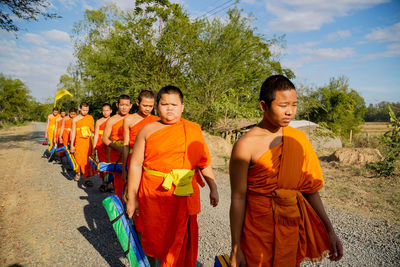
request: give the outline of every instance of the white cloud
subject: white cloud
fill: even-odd
[[[30,33],[26,33],[22,38],[23,38],[23,40],[29,43],[35,44],[38,45],[43,45],[47,44],[47,41],[41,36],[37,34]]]
[[[351,32],[348,30],[339,30],[339,31],[328,34],[326,38],[327,40],[332,41],[336,40],[345,39],[351,36]]]
[[[43,100],[49,96],[53,97],[55,93],[57,84],[60,76],[66,73],[68,65],[73,59],[73,49],[71,45],[60,47],[50,45],[34,46],[29,49],[21,46],[15,40],[2,40],[0,43],[0,72],[22,80],[27,85],[31,91],[33,96],[39,100]]]
[[[333,0],[329,1],[311,0],[265,0],[265,4],[268,11],[277,17],[268,23],[268,27],[269,31],[290,32],[303,32],[320,29],[325,24],[334,22],[335,17],[346,16],[352,11],[368,8],[381,3],[387,2],[390,0]]]
[[[258,1],[256,0],[242,0],[243,3],[250,4],[254,4]]]
[[[43,35],[47,38],[46,39],[53,41],[60,42],[71,42],[69,34],[67,32],[56,30],[54,30],[56,29],[44,32],[43,31]]]
[[[365,36],[366,39],[370,41],[387,42],[400,42],[400,22],[397,23],[391,26],[384,28],[377,28],[375,29]]]
[[[400,57],[400,43],[394,43],[387,46],[385,51],[371,54],[368,55],[363,58],[365,60],[369,60],[383,58],[391,58]]]

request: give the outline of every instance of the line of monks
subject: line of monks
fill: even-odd
[[[81,103],[78,116],[75,109],[70,109],[68,115],[62,110],[53,109],[53,113],[48,116],[46,136],[50,142],[62,145],[69,145],[78,165],[75,180],[79,182],[82,172],[85,186],[94,186],[89,179],[94,173],[89,164],[88,156],[96,156],[100,162],[122,163],[122,173],[115,172],[113,184],[116,195],[122,200],[125,186],[127,190],[126,213],[135,220],[136,230],[140,233],[142,246],[152,266],[196,266],[198,251],[198,232],[197,215],[200,211],[200,186],[208,185],[211,206],[216,207],[219,201],[217,185],[211,165],[210,154],[199,125],[181,117],[184,107],[183,95],[180,89],[174,86],[165,86],[156,95],[157,116],[151,115],[155,103],[154,94],[146,89],[140,93],[136,102],[139,111],[129,114],[132,104],[130,96],[122,95],[118,98],[116,115],[110,117],[112,108],[108,103],[102,106],[103,117],[94,122],[87,103]],[[275,75],[268,78],[260,89],[260,106],[263,112],[263,120],[234,145],[230,161],[231,195],[230,221],[232,246],[230,266],[299,266],[304,259],[320,260],[330,252],[330,260],[338,261],[343,255],[341,244],[324,209],[318,193],[324,182],[318,160],[310,143],[303,133],[287,125],[295,115],[297,104],[295,86],[283,75]],[[102,180],[101,191],[112,191],[105,181],[105,174],[99,173]]]

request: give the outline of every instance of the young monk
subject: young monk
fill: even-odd
[[[74,118],[77,116],[76,109],[72,107],[69,111],[69,114],[63,120],[61,124],[61,128],[60,132],[61,132],[59,139],[59,143],[62,144],[64,145],[62,146],[67,146],[70,142],[70,135],[72,123],[73,118]]]
[[[61,108],[60,111],[60,115],[55,121],[55,126],[53,136],[54,134],[53,141],[53,142],[58,144],[58,148],[62,144],[57,142],[59,141],[59,140],[61,129],[61,125],[63,121],[66,116],[66,112],[64,108]]]
[[[231,254],[231,266],[298,266],[306,258],[314,261],[323,259],[330,250],[330,260],[339,261],[343,254],[342,246],[325,211],[318,192],[323,185],[323,178],[317,156],[305,134],[301,131],[287,125],[296,115],[297,104],[296,91],[292,81],[281,75],[274,75],[265,80],[261,88],[260,95],[260,106],[263,112],[263,117],[260,123],[246,134],[234,145],[230,161],[231,199],[230,217],[232,249]]]
[[[106,122],[109,119],[112,112],[112,109],[110,104],[107,103],[102,105],[102,113],[103,117],[96,121],[95,128],[92,156],[96,156],[96,152],[97,153],[97,157],[99,162],[107,162],[107,148],[102,141],[102,138]],[[111,185],[107,185],[104,180],[105,176],[104,172],[100,172],[99,176],[102,180],[102,184],[99,188],[99,191],[103,192],[110,191],[112,190]]]
[[[81,172],[85,179],[84,185],[87,187],[93,187],[93,182],[89,180],[89,176],[92,176],[92,169],[88,160],[88,156],[92,154],[92,149],[91,138],[94,131],[94,120],[92,116],[88,114],[89,110],[89,106],[86,102],[82,102],[80,106],[80,114],[72,120],[71,131],[71,144],[70,149],[71,153],[74,153],[75,159],[78,166],[74,180],[78,182],[80,180],[80,176]]]
[[[136,137],[140,129],[145,125],[152,122],[159,120],[159,117],[150,114],[154,107],[154,93],[148,90],[144,90],[139,93],[136,103],[138,107],[138,111],[136,113],[129,115],[124,118],[123,127],[124,148],[123,153],[123,159],[122,178],[125,183],[127,182],[127,166],[129,166],[131,155]]]
[[[211,165],[209,152],[203,138],[201,129],[198,124],[182,119],[181,115],[184,109],[183,94],[179,88],[172,86],[166,86],[159,91],[157,97],[157,106],[160,120],[146,125],[141,129],[136,138],[128,175],[128,198],[127,209],[128,217],[132,217],[136,209],[138,209],[138,215],[135,219],[136,228],[141,234],[142,247],[153,267],[157,260],[161,261],[161,266],[183,266],[187,267],[196,266],[198,246],[198,232],[197,215],[200,211],[200,194],[198,184],[205,185],[198,172],[204,177],[210,189],[210,204],[215,207],[219,200],[217,186]]]
[[[55,125],[55,121],[59,116],[58,111],[59,111],[57,107],[55,107],[54,109],[53,107],[52,113],[48,115],[47,120],[45,135],[45,138],[48,139],[49,143],[49,147],[48,150],[50,153],[51,146],[52,148],[54,133]]]
[[[115,162],[122,163],[123,145],[123,122],[124,118],[128,115],[130,110],[132,106],[130,98],[128,95],[121,95],[118,99],[117,105],[118,113],[107,120],[104,130],[104,133],[102,138],[103,142],[109,149],[109,154],[107,162]],[[123,190],[125,183],[122,178],[122,174],[117,172],[113,172],[114,178],[113,185],[115,193],[120,199],[122,201]]]

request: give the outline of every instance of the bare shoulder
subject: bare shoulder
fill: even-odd
[[[50,114],[47,116],[49,120],[51,118],[54,117],[53,114]]]
[[[258,132],[256,128],[252,128],[251,130],[244,135],[235,143],[232,151],[232,155],[240,155],[238,154],[245,156],[246,158],[251,156],[254,152],[253,150],[257,148],[260,141],[260,138]]]

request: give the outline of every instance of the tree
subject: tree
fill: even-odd
[[[357,132],[358,130],[358,126],[363,123],[363,120],[366,109],[364,100],[354,89],[350,89],[348,85],[348,79],[342,76],[338,78],[331,78],[331,79],[328,85],[321,87],[316,90],[311,90],[305,91],[305,95],[300,97],[302,108],[299,112],[298,117],[301,119],[307,119],[325,126],[336,134],[347,137],[350,131]]]
[[[269,49],[271,45],[281,45],[281,39],[275,38],[268,40],[263,36],[254,33],[255,29],[250,26],[250,21],[241,15],[241,11],[235,8],[228,11],[227,21],[217,18],[210,21],[206,19],[191,20],[179,4],[172,4],[166,0],[136,0],[136,10],[120,12],[115,6],[107,6],[97,10],[87,10],[84,19],[74,26],[75,53],[77,58],[76,68],[80,71],[84,91],[88,100],[98,104],[111,101],[120,94],[125,93],[135,97],[143,88],[158,91],[162,86],[173,84],[181,88],[185,95],[185,117],[199,123],[203,126],[209,128],[219,119],[230,118],[253,117],[259,115],[256,90],[265,78],[272,74],[286,74],[290,79],[294,76],[292,71],[283,68],[273,56]]]
[[[0,0],[0,4],[1,8],[0,13],[0,27],[5,30],[9,32],[16,32],[21,29],[17,26],[16,26],[13,20],[13,15],[19,19],[26,20],[33,20],[37,21],[40,15],[47,19],[60,18],[56,13],[48,13],[45,9],[51,5],[50,1],[44,0]],[[8,11],[13,14],[7,14],[6,10]]]

